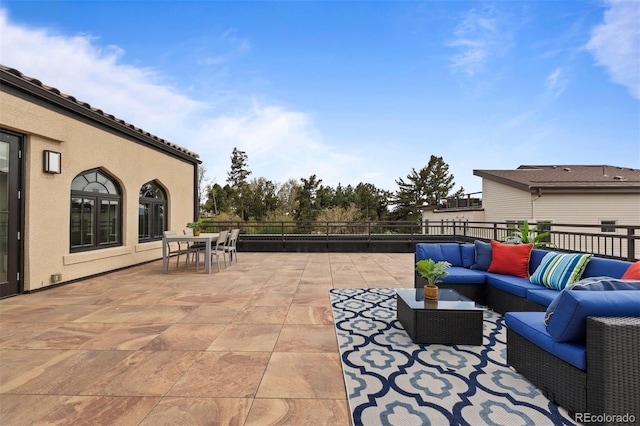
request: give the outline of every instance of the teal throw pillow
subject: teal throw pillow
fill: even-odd
[[[553,252],[549,252],[543,258],[540,264],[530,278],[530,280],[533,284],[542,285],[555,290],[562,290],[568,285],[575,283],[580,280],[585,269],[592,256],[591,254],[568,254]]]

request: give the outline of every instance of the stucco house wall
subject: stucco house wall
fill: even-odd
[[[23,259],[23,287],[28,291],[52,285],[51,274],[61,274],[61,283],[160,258],[162,254],[161,240],[138,244],[138,219],[139,191],[144,183],[155,180],[165,189],[168,199],[168,229],[182,230],[186,223],[194,220],[195,184],[198,160],[178,158],[112,131],[0,90],[0,127],[25,135],[23,184],[24,214]],[[70,253],[70,200],[71,182],[79,173],[94,168],[101,168],[117,181],[121,188],[122,226],[122,246],[75,253]],[[43,150],[62,152],[62,174],[48,174],[43,171]]]

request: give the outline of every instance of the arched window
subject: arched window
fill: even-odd
[[[167,200],[166,193],[156,181],[150,181],[141,186],[139,197],[139,242],[158,240],[162,239],[163,231],[167,229],[167,220],[166,216],[167,208]]]
[[[93,169],[77,175],[72,182],[71,189],[70,248],[71,252],[78,251],[91,250],[122,245],[121,228],[121,193],[118,184],[109,176],[99,169]]]

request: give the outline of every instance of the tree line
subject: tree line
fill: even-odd
[[[414,167],[406,177],[396,179],[398,189],[394,192],[381,189],[370,183],[360,183],[356,186],[339,184],[335,187],[323,185],[322,180],[314,174],[306,178],[292,179],[279,183],[261,177],[250,179],[252,173],[249,169],[248,154],[234,147],[231,157],[231,164],[225,185],[207,183],[204,175],[206,170],[202,165],[198,173],[202,216],[213,216],[221,220],[264,221],[306,221],[419,220],[421,205],[439,205],[441,201],[449,197],[462,195],[465,190],[461,187],[457,192],[452,193],[455,184],[454,179],[442,157],[431,155],[428,164],[416,172]]]

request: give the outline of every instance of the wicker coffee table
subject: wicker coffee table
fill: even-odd
[[[487,309],[479,305],[472,300],[451,289],[440,289],[438,301],[425,301],[423,288],[405,289],[396,289],[397,309],[397,319],[403,326],[413,342],[423,344],[476,345],[481,345],[483,340],[483,312]]]

